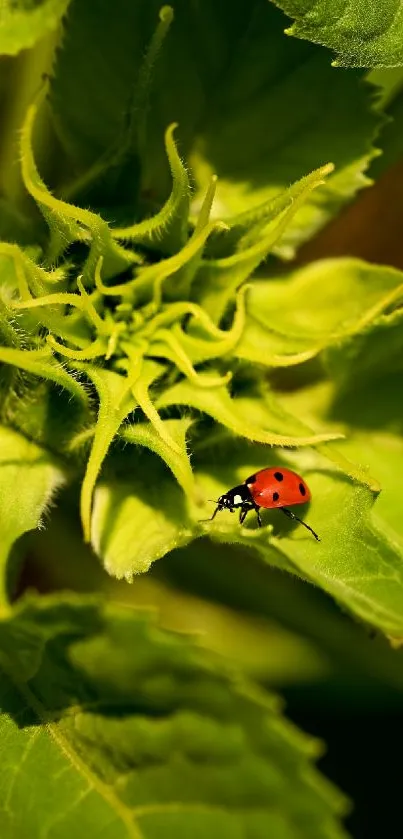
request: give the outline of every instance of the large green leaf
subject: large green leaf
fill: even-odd
[[[113,7],[105,0],[95,6],[87,0],[71,4],[68,27],[55,65],[51,99],[60,138],[79,174],[76,182],[65,184],[66,194],[77,195],[98,178],[98,194],[90,193],[96,206],[111,200],[118,213],[118,203],[132,205],[139,191],[140,212],[160,205],[170,191],[170,175],[162,142],[168,124],[179,122],[177,134],[181,153],[190,161],[197,184],[195,211],[213,173],[219,176],[214,217],[229,217],[272,198],[308,172],[332,160],[337,169],[320,195],[312,195],[306,207],[299,211],[283,243],[284,253],[291,253],[293,246],[316,230],[367,182],[364,173],[374,153],[372,142],[380,119],[373,109],[371,87],[362,83],[361,74],[334,72],[323,50],[284,37],[285,17],[265,0],[191,4],[181,0],[175,4],[174,19],[151,69],[147,64],[148,48],[159,21],[159,0],[141,0],[135,4],[120,0]],[[141,89],[145,78],[148,86],[147,96]],[[123,161],[120,150],[129,144]]]
[[[235,839],[246,834],[262,839],[273,836],[279,839],[340,839],[347,836],[334,818],[345,806],[342,796],[314,770],[310,759],[318,753],[317,745],[282,719],[275,699],[227,673],[225,660],[213,657],[182,636],[160,630],[142,612],[116,607],[99,608],[95,602],[56,598],[25,603],[0,629],[1,705],[0,731],[5,748],[0,773],[2,832],[4,839],[47,834],[61,837],[105,837],[183,838],[191,836]]]
[[[403,65],[403,10],[399,0],[330,0],[271,0],[291,17],[295,19],[295,23],[287,30],[288,34],[327,46],[337,54],[336,65],[348,67],[394,67]]]
[[[370,520],[375,497],[368,487],[359,486],[335,470],[334,464],[310,451],[287,454],[272,453],[269,459],[261,447],[255,447],[252,453],[240,452],[228,445],[222,449],[220,459],[216,456],[208,463],[204,456],[203,474],[197,474],[206,498],[218,498],[221,493],[265,465],[285,465],[303,475],[309,484],[313,499],[309,509],[296,508],[295,512],[320,535],[321,542],[317,543],[306,529],[297,523],[290,523],[279,510],[263,511],[263,524],[271,526],[258,529],[252,515],[243,527],[227,512],[223,512],[210,524],[205,524],[205,532],[218,541],[238,543],[255,551],[269,564],[295,573],[323,588],[353,614],[389,635],[400,637],[403,631],[403,571],[402,554],[396,541],[380,530],[376,519]],[[347,447],[345,453],[352,457],[353,450]]]
[[[64,480],[64,475],[61,467],[51,455],[11,429],[0,425],[0,609],[5,608],[8,569],[7,562],[10,551],[14,543],[23,533],[39,526],[55,492]]]
[[[357,336],[364,334],[380,321],[384,313],[400,305],[403,298],[403,273],[393,268],[374,266],[357,259],[341,258],[314,262],[298,270],[286,279],[273,279],[255,281],[248,292],[246,305],[247,311],[246,327],[235,351],[239,358],[273,367],[300,363],[329,347],[338,349],[349,344],[350,352],[358,354],[360,345]],[[399,315],[397,311],[392,317],[398,321]]]
[[[223,572],[228,581],[227,562],[232,563],[237,574],[243,570],[247,576],[251,567],[262,571],[267,581],[265,596],[270,592],[271,574],[252,556],[240,567],[241,553],[215,545],[205,539],[194,543],[189,547],[170,555],[168,562],[155,566],[151,573],[137,576],[133,586],[109,576],[94,556],[89,546],[83,543],[81,530],[78,521],[73,522],[59,504],[44,530],[32,532],[29,537],[30,572],[48,590],[72,590],[83,593],[102,592],[108,599],[135,607],[157,610],[161,626],[177,632],[197,633],[202,646],[227,657],[244,674],[276,689],[288,683],[297,684],[309,678],[320,680],[329,673],[329,663],[319,649],[314,649],[307,637],[302,637],[298,629],[283,629],[281,622],[270,618],[270,611],[274,595],[268,596],[265,618],[256,618],[214,602],[203,594],[203,586],[197,593],[201,563],[208,576],[214,567],[218,575]],[[165,580],[167,574],[179,564],[181,568],[185,563],[193,589],[192,593],[183,589]],[[316,623],[316,615],[309,600],[319,593],[305,586],[301,589],[301,600],[305,596],[309,603],[306,616],[313,630]],[[383,651],[377,662],[393,678],[393,653]],[[346,636],[364,637],[362,631],[351,622],[347,622]],[[240,587],[242,591],[254,587],[252,578],[248,587],[244,578]],[[359,644],[355,644],[354,655],[363,658]],[[398,667],[397,679],[403,690],[403,675]],[[294,583],[283,574],[284,588]],[[259,602],[264,600],[261,583],[258,587]],[[58,562],[53,562],[56,545]],[[292,601],[287,612],[292,613]]]
[[[26,0],[7,0],[2,4],[0,22],[0,53],[6,55],[15,55],[21,51],[30,48],[49,32],[58,26],[69,5],[70,0],[41,0],[33,3]]]

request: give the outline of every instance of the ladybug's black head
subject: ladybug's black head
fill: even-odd
[[[218,511],[224,509],[228,509],[233,510],[237,508],[243,507],[247,504],[251,504],[252,500],[250,491],[246,485],[243,484],[230,490],[219,498],[217,503],[218,507]]]
[[[214,519],[217,513],[225,509],[229,509],[233,513],[237,507],[244,511],[255,506],[253,500],[250,490],[245,483],[230,490],[218,498],[216,508],[210,520]]]

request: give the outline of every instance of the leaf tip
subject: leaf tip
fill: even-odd
[[[168,5],[164,5],[160,10],[159,13],[159,17],[161,21],[161,22],[171,24],[174,18],[174,11],[173,7]]]
[[[334,172],[336,167],[334,163],[330,161],[322,167],[321,168],[321,172],[323,176],[326,176],[333,173]]]

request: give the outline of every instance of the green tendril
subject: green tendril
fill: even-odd
[[[167,128],[165,135],[165,146],[173,182],[171,193],[163,207],[155,216],[125,228],[115,228],[112,233],[113,237],[117,239],[139,242],[148,244],[152,242],[163,244],[162,240],[163,232],[170,227],[176,227],[176,237],[174,231],[171,232],[171,249],[175,251],[180,249],[185,244],[188,225],[188,217],[190,198],[190,185],[187,171],[178,153],[173,135],[178,124],[174,123]]]
[[[59,343],[53,336],[49,335],[46,339],[50,347],[59,354],[64,356],[69,359],[74,360],[91,360],[98,357],[107,355],[106,354],[105,340],[97,338],[94,342],[84,349],[76,350]]]
[[[169,358],[186,377],[200,387],[211,388],[218,387],[229,382],[232,376],[230,371],[222,377],[206,376],[201,377],[194,368],[189,358],[175,335],[170,330],[161,330],[154,335],[156,345],[151,342],[149,354]],[[159,345],[163,345],[162,350]]]
[[[77,284],[81,297],[84,302],[84,310],[90,320],[101,334],[109,335],[110,330],[105,322],[98,313],[90,297],[86,291],[80,277],[77,277]]]
[[[160,19],[147,50],[139,75],[136,86],[136,92],[133,101],[131,111],[131,124],[137,126],[135,130],[137,142],[137,148],[140,153],[144,148],[146,144],[146,130],[149,102],[152,85],[153,71],[157,57],[174,18],[174,12],[172,7],[166,5],[161,8],[159,14]]]

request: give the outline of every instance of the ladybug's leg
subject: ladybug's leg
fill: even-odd
[[[246,517],[246,516],[250,509],[250,507],[242,507],[240,511],[240,514],[239,519],[240,525],[242,525]]]
[[[298,522],[311,532],[317,541],[320,541],[320,538],[311,527],[302,520],[296,516],[293,512],[286,508],[282,507],[281,508],[282,512],[289,518]]]
[[[259,528],[262,527],[262,522],[260,514],[260,508],[256,505],[254,506],[255,512],[256,510],[258,524]]]

